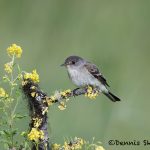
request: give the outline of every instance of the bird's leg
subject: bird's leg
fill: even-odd
[[[73,90],[73,96],[75,97],[77,95],[77,91],[81,88],[77,88]]]

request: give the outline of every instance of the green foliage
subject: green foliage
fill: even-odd
[[[4,67],[5,73],[1,79],[0,86],[0,113],[2,114],[0,120],[1,120],[0,129],[0,135],[1,139],[0,142],[4,144],[6,146],[3,146],[7,149],[19,148],[21,144],[17,142],[18,140],[17,136],[18,137],[21,137],[21,132],[16,128],[15,123],[17,123],[18,119],[20,121],[22,121],[20,120],[27,116],[19,113],[17,113],[17,108],[18,104],[20,101],[22,94],[20,87],[22,78],[22,73],[20,69],[19,64],[16,63],[16,60],[18,56],[18,54],[21,56],[22,50],[21,51],[21,53],[18,53],[18,47],[21,49],[20,47],[16,45],[14,49],[13,45],[7,49],[8,55],[10,59],[10,61],[4,65]]]

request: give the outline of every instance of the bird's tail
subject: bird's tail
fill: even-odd
[[[110,92],[108,90],[107,94],[106,92],[104,93],[110,100],[114,102],[119,101],[120,101],[120,98],[119,98]]]

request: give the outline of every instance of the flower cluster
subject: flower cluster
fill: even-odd
[[[12,73],[13,66],[11,65],[13,65],[12,62],[7,62],[9,63],[4,64],[4,70],[8,73]]]
[[[7,48],[7,52],[9,56],[15,56],[19,58],[20,57],[21,57],[22,52],[22,48],[19,46],[15,44],[12,44],[11,46]]]
[[[100,144],[102,143],[100,142],[96,142],[95,144],[94,137],[92,142],[86,141],[81,138],[79,138],[75,137],[75,138],[69,141],[65,141],[63,145],[57,144],[58,143],[52,144],[52,150],[80,150],[84,149],[97,150],[105,150]]]
[[[32,81],[36,83],[39,82],[39,76],[36,71],[37,70],[33,70],[32,73],[25,73],[24,75],[24,79],[27,79],[25,80],[30,79],[32,80]]]
[[[61,149],[61,145],[56,143],[55,142],[52,146],[52,150],[60,150]]]
[[[65,141],[63,145],[61,146],[60,144],[56,144],[56,143],[52,145],[52,150],[77,150],[82,149],[82,147],[85,142],[82,138],[79,138],[75,137],[74,139],[68,142]]]
[[[0,98],[4,98],[8,97],[8,95],[4,89],[2,88],[0,88]]]
[[[32,141],[33,139],[36,143],[37,141],[38,143],[39,139],[43,139],[44,137],[44,132],[43,131],[36,128],[32,128],[29,134],[28,135],[28,139]]]
[[[89,99],[94,99],[98,96],[99,92],[97,89],[93,89],[93,87],[89,86],[87,88],[87,93],[86,91],[85,96],[91,98]]]
[[[7,52],[9,56],[10,56],[12,60],[9,62],[5,64],[4,63],[4,68],[5,72],[9,74],[10,73],[12,73],[14,65],[14,60],[15,56],[19,58],[20,56],[21,58],[22,51],[21,47],[15,44],[12,44],[11,46],[7,48]]]

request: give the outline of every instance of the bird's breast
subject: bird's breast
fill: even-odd
[[[76,68],[78,69],[74,68],[68,68],[68,73],[70,78],[74,84],[80,87],[88,85],[94,85],[99,86],[100,82],[87,71],[86,69],[82,68]]]

